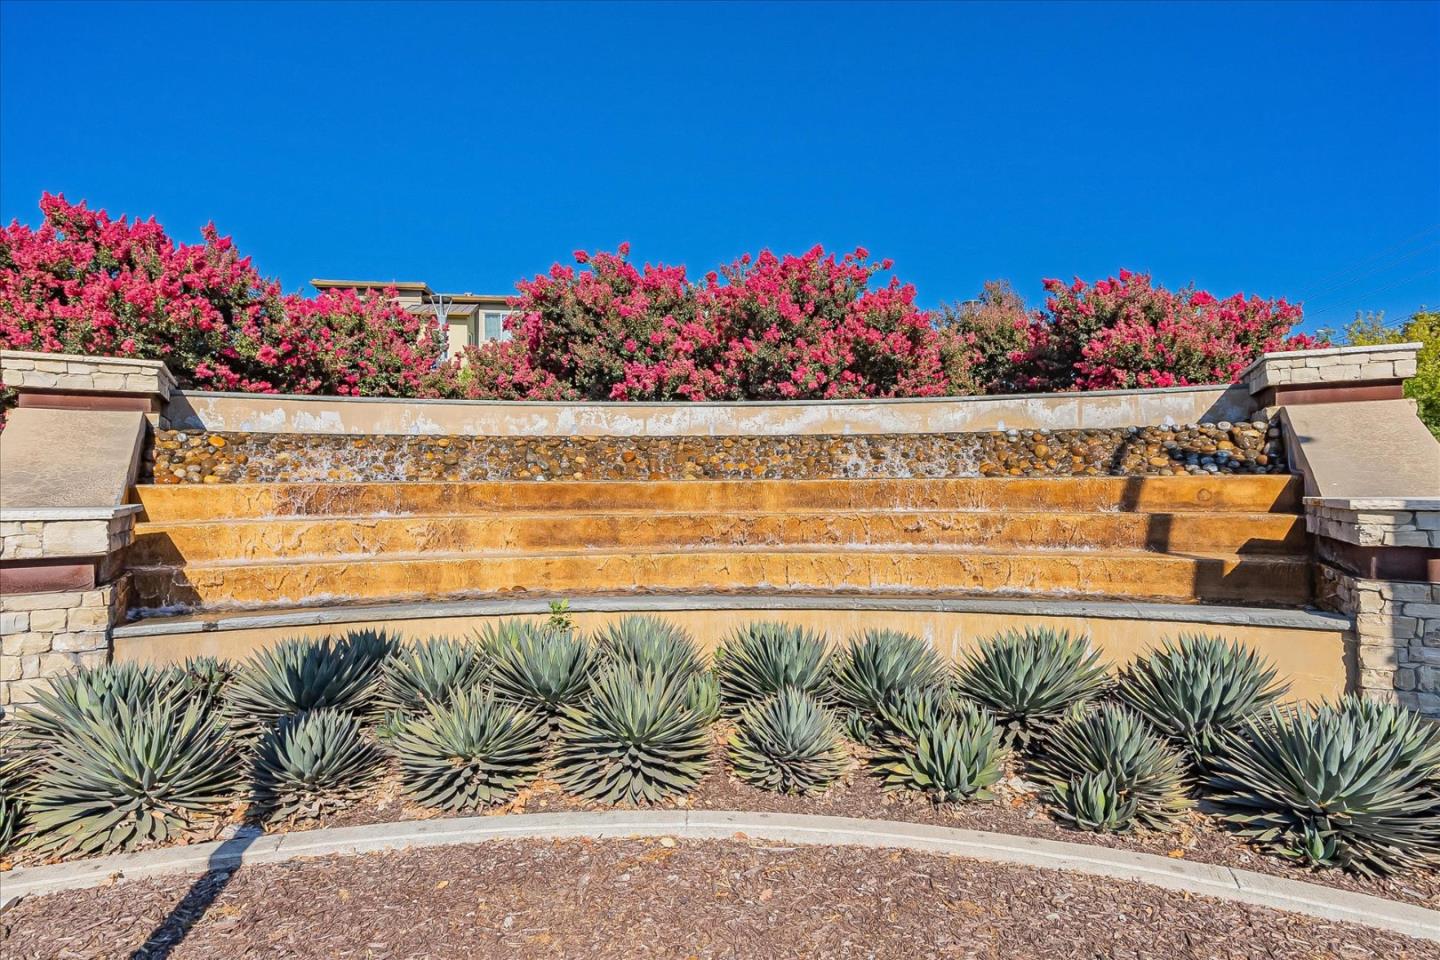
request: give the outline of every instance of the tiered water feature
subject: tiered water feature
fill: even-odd
[[[128,561],[137,623],[118,629],[117,655],[164,659],[201,650],[236,655],[281,635],[379,619],[401,633],[463,633],[488,616],[541,610],[552,600],[566,599],[584,624],[634,610],[660,610],[687,623],[706,644],[749,616],[801,619],[841,640],[848,629],[901,624],[952,652],[989,629],[1051,617],[1060,626],[1097,633],[1110,648],[1141,648],[1162,636],[1224,622],[1232,633],[1326,629],[1330,645],[1314,668],[1312,643],[1283,654],[1314,689],[1331,691],[1341,675],[1337,624],[1305,620],[1313,582],[1297,479],[1288,474],[1277,433],[1264,421],[1202,425],[900,433],[727,436],[524,436],[296,434],[178,429],[158,431],[135,499],[144,511]]]

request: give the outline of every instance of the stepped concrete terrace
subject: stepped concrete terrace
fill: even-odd
[[[616,481],[610,482],[141,485],[134,492],[143,509],[129,563],[136,608],[202,610],[477,597],[645,594],[805,593],[928,596],[1002,595],[1142,599],[1181,603],[1304,604],[1311,596],[1310,566],[1295,480],[1285,476],[1259,476],[767,481]]]

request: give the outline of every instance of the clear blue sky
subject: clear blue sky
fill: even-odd
[[[842,5],[156,4],[3,3],[0,7],[0,218],[34,222],[42,189],[118,212],[153,215],[184,240],[210,219],[291,290],[315,276],[427,280],[435,289],[501,292],[574,250],[633,242],[635,258],[685,263],[696,275],[747,250],[866,246],[918,286],[923,304],[972,296],[986,278],[1009,278],[1033,301],[1043,276],[1094,278],[1124,268],[1153,271],[1162,282],[1306,299],[1310,325],[1343,323],[1356,309],[1385,309],[1392,320],[1440,299],[1440,7],[1433,3],[1213,5]]]

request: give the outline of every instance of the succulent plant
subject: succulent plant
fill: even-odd
[[[544,718],[534,711],[498,699],[489,691],[458,690],[445,702],[429,703],[422,715],[402,722],[389,747],[398,758],[404,789],[421,805],[452,811],[470,811],[510,799],[539,774],[547,754],[547,726]]]
[[[1228,734],[1244,720],[1269,706],[1285,693],[1288,685],[1276,682],[1276,669],[1254,651],[1237,642],[1230,643],[1219,637],[1181,634],[1176,643],[1168,640],[1157,650],[1120,669],[1114,693],[1147,718],[1156,729],[1185,748],[1194,763],[1203,764],[1205,758],[1220,748]]]
[[[838,725],[832,713],[811,695],[791,689],[786,689],[768,699],[750,704],[740,715],[736,729],[729,739],[729,756],[737,778],[760,788],[787,794],[811,794],[821,792],[845,771],[849,760]]]
[[[28,745],[22,743],[14,724],[0,725],[0,855],[4,854],[19,843],[25,826],[26,814],[25,792],[31,781],[31,773],[35,758]]]
[[[195,700],[205,709],[210,709],[222,703],[226,689],[234,674],[234,667],[228,662],[212,656],[189,657],[178,668],[178,687],[186,696]]]
[[[716,651],[714,670],[719,682],[722,705],[727,714],[734,715],[750,703],[765,699],[787,688],[823,696],[828,683],[831,657],[823,638],[798,626],[775,622],[753,622],[735,631]]]
[[[951,689],[931,686],[904,689],[890,696],[881,704],[874,730],[880,738],[915,740],[923,729],[933,728],[946,718],[957,715],[963,704]]]
[[[1369,876],[1440,864],[1440,726],[1396,705],[1365,702],[1349,696],[1338,703],[1313,707],[1271,708],[1246,720],[1212,761],[1209,783],[1213,800],[1240,834],[1281,854],[1318,866],[1337,866]]]
[[[445,637],[438,637],[402,647],[385,660],[381,670],[379,701],[387,715],[393,711],[403,717],[418,715],[428,706],[448,703],[457,693],[471,689],[482,682],[489,667],[488,661],[478,645]]]
[[[571,633],[528,624],[490,647],[494,659],[489,676],[490,683],[501,698],[522,706],[538,709],[549,721],[555,721],[566,706],[577,703],[587,691],[595,673],[594,648],[581,637]]]
[[[1182,756],[1137,713],[1123,705],[1109,704],[1075,712],[1051,728],[1039,756],[1029,765],[1032,776],[1049,787],[1062,815],[1077,812],[1076,804],[1090,804],[1082,809],[1089,815],[1100,809],[1091,804],[1102,787],[1114,793],[1119,802],[1102,807],[1111,815],[1130,810],[1130,817],[1150,828],[1165,829],[1192,807],[1185,778],[1186,767]],[[1085,829],[1102,829],[1103,817]],[[1081,789],[1078,781],[1090,776]],[[1103,774],[1106,780],[1094,779]]]
[[[913,736],[890,736],[882,741],[872,762],[886,790],[917,790],[942,804],[970,798],[989,799],[988,788],[1001,778],[1008,751],[990,714],[965,702],[950,711],[939,712],[921,723]]]
[[[719,682],[712,672],[704,671],[690,676],[686,683],[687,699],[692,710],[707,724],[713,723],[721,716],[721,706]]]
[[[709,740],[706,722],[690,705],[685,682],[647,670],[613,668],[602,673],[582,705],[564,708],[555,756],[556,778],[565,789],[578,796],[609,802],[651,803],[689,792],[701,780],[709,765]]]
[[[845,706],[877,718],[885,706],[907,690],[943,686],[947,679],[947,666],[931,645],[915,635],[886,629],[867,631],[852,640],[836,661],[833,672],[833,684],[837,699]]]
[[[1139,802],[1135,795],[1127,790],[1108,772],[1091,772],[1051,786],[1051,797],[1057,816],[1078,829],[1095,832],[1118,833],[1130,831],[1136,819]]]
[[[365,631],[351,633],[340,639],[289,639],[256,654],[238,669],[228,689],[226,709],[239,729],[255,732],[286,717],[326,708],[361,713],[373,707],[383,664],[398,644],[384,633]]]
[[[251,804],[262,814],[275,819],[319,816],[353,801],[380,774],[382,757],[377,748],[362,735],[360,720],[351,713],[334,708],[323,708],[283,717],[263,737],[253,760]]]
[[[654,616],[628,616],[598,632],[595,637],[599,655],[610,665],[629,665],[639,669],[652,668],[664,675],[691,676],[705,670],[704,658],[691,635],[676,624]]]
[[[35,705],[19,713],[17,721],[20,731],[26,738],[44,742],[63,735],[67,730],[110,716],[121,703],[136,709],[167,695],[182,685],[182,676],[177,668],[163,668],[132,662],[122,662],[82,668],[53,678],[48,689],[37,690]]]
[[[116,698],[107,715],[79,720],[46,745],[44,768],[27,794],[28,820],[39,846],[61,855],[104,853],[132,848],[143,843],[164,841],[199,818],[222,814],[234,800],[239,774],[237,758],[220,718],[172,690],[170,694],[136,705]]]
[[[964,657],[956,681],[961,693],[992,711],[1008,742],[1028,750],[1032,740],[1064,715],[1068,707],[1097,696],[1106,686],[1105,668],[1096,653],[1088,651],[1088,638],[1046,628],[1027,628],[1021,631],[1006,631],[985,640]]]
[[[861,711],[850,709],[844,713],[841,722],[844,733],[852,742],[862,746],[869,746],[874,743],[879,729],[878,722]]]

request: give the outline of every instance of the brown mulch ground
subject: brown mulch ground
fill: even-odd
[[[1437,946],[1396,935],[1135,884],[954,858],[848,847],[790,847],[737,840],[509,841],[252,867],[201,879],[165,878],[27,900],[0,918],[0,952],[7,958],[409,958],[569,957],[626,958],[940,957],[1076,958],[1419,958],[1440,956]]]

